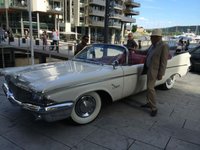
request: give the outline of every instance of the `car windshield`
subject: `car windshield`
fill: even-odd
[[[126,50],[125,47],[118,45],[100,44],[93,44],[89,46],[88,46],[85,48],[74,57],[73,60],[86,62],[91,63],[98,64],[102,64],[111,65],[115,60],[119,60],[119,58],[124,54]]]

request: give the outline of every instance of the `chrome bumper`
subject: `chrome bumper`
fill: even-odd
[[[28,103],[24,103],[17,100],[15,98],[13,94],[9,89],[8,85],[5,82],[2,86],[4,92],[7,98],[11,103],[19,106],[23,109],[30,111],[35,115],[37,119],[42,119],[48,121],[54,121],[64,119],[70,116],[71,112],[73,108],[74,102],[70,101],[68,101],[64,103],[56,104],[49,106],[44,107]]]

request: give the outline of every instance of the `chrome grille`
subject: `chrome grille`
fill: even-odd
[[[15,96],[15,99],[21,102],[30,102],[32,99],[32,93],[21,88],[17,86],[11,82],[10,83],[9,81],[8,86],[10,90],[11,93],[12,91],[14,98]]]

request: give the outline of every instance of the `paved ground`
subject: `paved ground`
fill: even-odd
[[[158,107],[159,109],[158,116],[154,118],[150,117],[148,112],[144,109],[140,109],[139,105],[145,101],[145,92],[127,98],[104,107],[103,108],[98,118],[92,123],[85,125],[76,125],[72,123],[70,119],[52,123],[48,123],[41,121],[34,121],[33,117],[20,109],[12,106],[6,99],[1,89],[0,93],[0,150],[20,150],[24,149],[29,150],[163,150],[200,150],[200,79],[200,75],[191,73],[181,79],[178,79],[174,89],[167,91],[157,90]],[[0,82],[4,80],[0,77]]]

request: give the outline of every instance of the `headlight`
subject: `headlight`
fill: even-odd
[[[32,99],[33,103],[39,104],[42,105],[40,104],[44,105],[45,104],[43,100],[43,96],[44,97],[42,94],[38,93],[33,93],[32,95]]]
[[[42,95],[38,93],[34,93],[32,96],[32,100],[35,101],[41,102],[43,100],[43,96]]]
[[[47,98],[44,94],[40,93],[33,93],[32,95],[32,99],[33,103],[35,103],[42,106],[46,106],[50,105],[54,103],[55,102]]]

